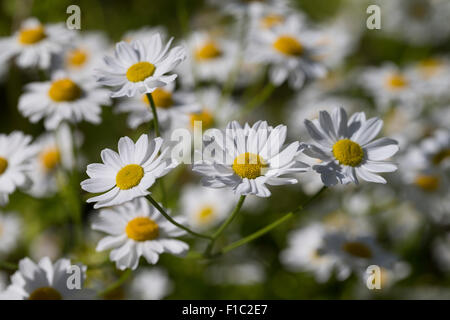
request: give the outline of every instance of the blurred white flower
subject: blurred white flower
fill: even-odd
[[[134,30],[127,31],[122,37],[122,40],[127,42],[130,43],[135,40],[144,41],[149,41],[155,34],[159,34],[162,40],[162,41],[166,41],[167,37],[167,32],[164,26],[160,26],[154,27],[144,26],[144,27]]]
[[[19,239],[22,234],[22,220],[18,217],[16,213],[0,213],[0,256],[7,254],[18,246]]]
[[[187,251],[189,247],[186,243],[173,238],[184,235],[185,231],[175,226],[165,218],[143,197],[128,202],[123,205],[101,210],[96,220],[92,225],[93,229],[109,234],[99,242],[97,246],[97,251],[101,251],[113,249],[110,254],[110,260],[116,262],[116,267],[122,270],[129,268],[135,270],[138,266],[140,257],[144,256],[146,260],[149,264],[156,264],[160,254],[167,252],[179,256],[183,256]],[[177,219],[180,224],[184,221]]]
[[[155,267],[153,268],[143,268],[138,271],[134,277],[130,286],[130,296],[132,299],[155,300],[159,300],[163,299],[173,291],[173,285],[166,271],[160,268]]]
[[[163,142],[163,138],[157,138],[150,141],[147,135],[143,133],[135,144],[129,137],[122,137],[118,143],[119,154],[109,149],[102,150],[101,155],[103,163],[95,163],[87,166],[87,173],[90,178],[81,182],[82,189],[91,193],[102,193],[101,195],[90,198],[87,202],[96,202],[93,208],[98,208],[122,204],[135,198],[151,194],[148,190],[155,182],[157,178],[164,176],[171,170],[179,164],[166,158],[167,148],[162,150]]]

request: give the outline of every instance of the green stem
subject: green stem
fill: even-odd
[[[129,278],[132,273],[132,271],[131,269],[127,269],[126,271],[122,273],[118,280],[112,284],[104,290],[97,294],[101,297],[104,296],[118,288]]]
[[[208,239],[212,239],[212,237],[208,235],[201,234],[193,231],[177,222],[168,214],[165,211],[149,194],[147,198],[158,211],[168,220],[173,224],[178,227],[184,230],[190,234],[195,236],[198,237]]]
[[[219,254],[224,254],[238,247],[248,243],[262,236],[292,218],[298,213],[303,210],[306,206],[319,197],[326,188],[324,185],[317,193],[307,200],[304,204],[300,206],[295,210],[284,215],[280,218],[272,223],[253,233],[241,239],[226,246],[220,250]]]
[[[9,271],[14,271],[18,269],[18,265],[16,264],[4,261],[0,261],[0,269],[6,270]]]
[[[257,95],[244,106],[241,113],[241,117],[246,115],[265,102],[271,95],[275,89],[277,87],[270,82],[265,85],[265,86],[260,93],[260,94]]]
[[[153,120],[155,132],[156,137],[160,137],[159,124],[156,107],[151,93],[146,93],[148,100],[149,101],[153,116]]]
[[[241,195],[238,202],[236,206],[232,212],[227,219],[212,236],[212,240],[207,247],[205,253],[206,256],[210,256],[212,252],[215,242],[220,235],[221,235],[231,222],[232,222],[239,212],[243,204],[246,197],[245,195]]]

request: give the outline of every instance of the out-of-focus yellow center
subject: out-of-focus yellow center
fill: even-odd
[[[395,90],[402,89],[408,86],[408,82],[405,77],[400,74],[394,74],[390,76],[389,76],[386,83],[389,88]]]
[[[41,163],[45,169],[45,170],[50,171],[54,170],[60,163],[61,161],[60,151],[56,148],[50,148],[48,149],[43,151],[40,155],[40,159]]]
[[[300,56],[303,52],[303,45],[295,38],[291,36],[289,36],[283,35],[285,36],[281,36],[272,44],[275,49],[283,54],[290,56]]]
[[[269,29],[283,22],[284,21],[284,17],[282,15],[274,14],[269,14],[262,18],[260,22],[262,27],[268,29]]]
[[[117,173],[116,178],[116,184],[119,189],[126,190],[133,188],[139,184],[144,175],[144,169],[139,165],[135,164],[131,164],[124,167]]]
[[[366,244],[359,242],[355,242],[349,241],[351,242],[347,242],[342,245],[342,250],[346,252],[355,257],[361,258],[368,259],[372,257],[372,251]]]
[[[442,163],[445,160],[449,158],[450,158],[450,149],[443,149],[438,152],[432,157],[432,161],[434,165],[438,165]]]
[[[264,169],[268,167],[268,166],[260,156],[252,153],[247,152],[237,156],[234,160],[232,167],[233,171],[242,178],[255,179],[260,176],[264,174]]]
[[[215,213],[215,211],[213,207],[208,205],[209,206],[205,206],[198,212],[197,217],[200,223],[207,223],[211,221],[214,217]]]
[[[8,162],[6,158],[0,157],[0,175],[2,175],[6,170],[8,166]]]
[[[76,49],[71,51],[68,53],[67,63],[68,61],[69,66],[78,68],[83,66],[87,60],[88,59],[88,55],[86,51],[80,49]]]
[[[421,175],[417,176],[414,182],[419,187],[423,190],[427,192],[431,192],[435,191],[439,188],[440,180],[438,176],[432,175]]]
[[[73,101],[77,99],[81,96],[82,92],[81,88],[77,84],[71,80],[67,78],[63,79],[57,80],[52,83],[48,93],[50,97],[53,101],[59,102],[68,101]]]
[[[210,40],[203,45],[195,51],[195,58],[198,60],[208,60],[217,58],[221,56],[222,52],[219,47],[215,42]]]
[[[212,114],[208,110],[204,109],[199,113],[191,113],[190,118],[191,126],[193,129],[196,121],[200,121],[202,124],[202,129],[207,129],[212,127],[214,123],[214,118]]]
[[[156,88],[151,94],[154,101],[156,107],[167,109],[171,107],[173,104],[173,97],[171,92],[162,88]],[[142,99],[143,99],[145,103],[149,106],[150,104],[147,95],[143,95]]]
[[[44,28],[40,26],[33,28],[23,29],[19,34],[19,41],[21,44],[28,45],[34,44],[42,40],[47,37],[46,36]]]
[[[62,297],[60,293],[55,289],[51,287],[43,287],[35,290],[30,294],[29,299],[30,300],[62,300]]]
[[[362,161],[364,157],[364,151],[360,145],[348,139],[341,139],[334,144],[332,150],[334,156],[340,164],[355,167],[359,165]]]
[[[152,64],[148,62],[138,62],[130,67],[127,71],[126,74],[127,79],[132,82],[140,82],[153,75],[155,71],[156,67]]]
[[[127,223],[126,230],[127,237],[136,241],[146,241],[156,239],[159,235],[159,227],[157,223],[151,219],[147,217],[137,217]]]

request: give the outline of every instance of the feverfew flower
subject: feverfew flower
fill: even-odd
[[[29,18],[23,22],[19,30],[10,37],[0,39],[0,64],[3,64],[12,57],[16,57],[16,62],[19,67],[23,68],[34,67],[38,67],[42,69],[46,69],[50,67],[51,60],[53,56],[62,52],[65,47],[69,46],[75,34],[70,30],[66,28],[63,24],[55,24],[43,25],[35,18]]]
[[[17,187],[25,187],[29,179],[28,175],[30,168],[30,162],[36,152],[36,148],[30,145],[31,137],[23,134],[22,132],[15,131],[8,135],[0,134],[0,197],[1,202],[6,203],[8,198],[8,195],[14,192]]]
[[[68,278],[73,277],[72,265],[70,259],[59,259],[53,264],[47,256],[37,264],[28,258],[22,259],[19,263],[19,269],[11,278],[11,283],[2,295],[2,299],[11,300],[71,300],[88,299],[93,298],[93,292],[87,289],[83,289],[83,284],[85,280],[87,267],[83,265],[77,265],[82,272],[80,281],[81,289],[73,288],[69,288],[67,284],[75,284]]]
[[[281,125],[274,128],[270,126],[264,121],[258,121],[251,127],[247,122],[243,129],[238,122],[234,121],[229,123],[224,133],[216,129],[210,136],[205,135],[206,139],[211,141],[203,153],[203,160],[194,163],[193,170],[205,176],[202,181],[205,186],[214,188],[231,187],[237,194],[244,195],[252,194],[262,197],[269,197],[271,194],[266,185],[281,185],[298,183],[295,178],[284,176],[299,172],[306,171],[309,166],[295,159],[300,149],[300,142],[293,142],[283,149],[286,137],[287,126]]]
[[[369,182],[386,183],[385,179],[377,174],[383,172],[394,172],[397,168],[396,164],[385,161],[399,150],[397,141],[386,138],[382,138],[372,141],[379,133],[383,124],[382,120],[375,117],[367,120],[364,112],[356,113],[348,119],[344,108],[336,108],[331,114],[325,111],[319,112],[319,119],[313,121],[306,119],[305,126],[315,143],[308,146],[303,152],[312,158],[321,159],[321,163],[313,166],[314,170],[320,174],[324,184],[329,186],[339,183],[347,183],[351,182],[358,183],[358,177]]]
[[[145,198],[142,197],[115,207],[101,210],[96,221],[92,225],[93,229],[110,234],[98,242],[97,251],[101,251],[113,249],[110,254],[110,259],[116,262],[116,267],[122,270],[127,268],[136,269],[138,266],[140,257],[144,256],[148,263],[152,264],[156,264],[161,253],[167,252],[179,256],[183,256],[187,251],[189,247],[186,243],[172,238],[184,235],[184,231],[175,226],[162,216]]]
[[[3,213],[5,214],[0,213],[0,256],[6,254],[7,254],[17,247],[19,237],[21,236],[22,223],[17,214],[11,213]]]
[[[155,267],[153,268],[144,268],[140,269],[134,277],[130,286],[130,295],[132,299],[155,300],[160,300],[165,298],[173,289],[173,284],[170,279],[166,271],[160,268]]]
[[[26,87],[26,91],[20,98],[18,107],[22,114],[27,117],[34,123],[44,118],[44,124],[47,130],[53,130],[57,128],[60,123],[64,121],[76,123],[84,120],[96,124],[100,123],[101,105],[111,105],[109,93],[106,89],[100,88],[92,81],[71,76],[62,71],[54,72],[51,81],[30,83]]]
[[[169,49],[173,39],[172,37],[164,48],[159,34],[153,34],[150,39],[145,41],[135,40],[129,43],[123,41],[116,44],[115,53],[114,57],[108,56],[103,57],[107,68],[102,70],[97,70],[97,81],[103,85],[117,87],[118,89],[112,93],[111,97],[117,97],[126,96],[131,97],[137,94],[152,93],[157,87],[162,87],[174,81],[177,76],[176,74],[166,75],[170,72],[186,57],[184,48],[179,46]]]
[[[118,143],[119,154],[109,149],[102,150],[101,155],[103,163],[96,163],[88,165],[87,169],[87,173],[90,178],[82,182],[81,186],[83,190],[93,193],[102,193],[101,195],[88,199],[87,202],[96,202],[93,208],[98,208],[122,204],[135,198],[151,194],[148,190],[155,182],[157,178],[162,177],[178,164],[165,157],[168,149],[161,150],[163,143],[163,138],[157,138],[150,141],[147,135],[143,133],[135,144],[129,137],[122,137]]]

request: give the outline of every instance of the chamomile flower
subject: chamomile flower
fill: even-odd
[[[274,128],[270,126],[264,121],[258,121],[251,127],[247,122],[243,128],[235,121],[231,121],[224,132],[217,130],[213,133],[214,137],[205,135],[205,139],[210,140],[210,143],[203,153],[203,160],[194,163],[193,170],[203,175],[203,185],[215,188],[229,187],[239,195],[256,195],[260,197],[268,197],[272,194],[265,185],[281,185],[297,183],[297,179],[290,177],[293,173],[306,171],[309,166],[295,159],[301,148],[299,142],[293,142],[283,149],[286,137],[287,126],[281,125]]]
[[[248,56],[252,61],[270,65],[269,70],[270,81],[278,87],[287,80],[292,88],[297,89],[303,86],[306,78],[317,78],[324,77],[327,72],[325,67],[320,63],[314,60],[314,56],[318,55],[322,49],[318,37],[318,33],[306,30],[302,20],[295,16],[290,16],[284,23],[258,33],[248,49]]]
[[[86,273],[87,267],[83,265],[76,265],[81,272],[79,282],[78,284],[70,279],[74,273],[72,270],[73,265],[69,259],[59,259],[53,265],[49,257],[44,257],[37,264],[28,258],[22,259],[19,263],[19,270],[11,276],[11,283],[4,292],[2,298],[8,300],[76,300],[93,298],[93,291],[83,288],[86,277]],[[69,285],[74,285],[74,288],[70,288]],[[75,287],[80,284],[81,288]]]
[[[182,214],[186,217],[189,224],[199,230],[207,229],[221,222],[232,210],[235,197],[231,192],[202,187],[191,185],[186,185],[182,193],[180,199],[180,206]]]
[[[226,13],[232,14],[238,17],[242,17],[242,15],[247,14],[251,16],[265,9],[266,7],[283,9],[286,10],[289,6],[289,2],[286,0],[264,0],[260,1],[236,0],[231,0],[224,2],[220,0],[209,0],[211,4],[220,6],[222,10]]]
[[[8,195],[14,192],[17,187],[23,187],[27,186],[29,179],[30,162],[36,152],[36,148],[30,144],[31,140],[30,136],[25,135],[21,132],[15,131],[8,135],[0,134],[0,195],[2,202],[7,202]]]
[[[98,208],[122,204],[135,198],[151,194],[148,190],[155,182],[157,178],[162,177],[177,165],[177,163],[167,158],[166,154],[169,149],[162,149],[164,139],[158,138],[150,140],[146,134],[142,134],[135,144],[129,137],[122,137],[118,143],[118,153],[109,149],[102,150],[101,155],[103,163],[96,163],[88,165],[87,169],[87,173],[90,178],[81,183],[82,190],[92,193],[101,193],[103,194],[88,199],[87,202],[96,202],[93,208]]]
[[[436,99],[436,100],[448,98],[449,94],[448,89],[450,85],[450,62],[447,56],[433,56],[417,62],[411,66],[412,72],[417,78],[419,82],[418,84],[418,88],[424,96]]]
[[[69,46],[72,40],[75,35],[73,31],[69,30],[62,24],[55,24],[43,25],[35,18],[29,18],[23,22],[19,30],[10,37],[0,39],[0,64],[4,64],[8,60],[14,57],[17,64],[20,68],[37,67],[44,69],[49,68],[52,59],[56,54],[60,54],[65,48]]]
[[[92,81],[71,76],[62,71],[58,71],[53,74],[51,81],[30,83],[26,87],[26,91],[20,98],[18,107],[22,114],[34,123],[44,119],[44,124],[47,130],[55,130],[61,122],[65,121],[75,123],[80,122],[84,120],[93,123],[97,124],[101,122],[100,114],[101,112],[101,105],[111,105],[109,93],[106,89],[100,88]]]
[[[130,293],[130,297],[133,299],[154,300],[159,300],[163,299],[170,294],[173,289],[173,284],[169,277],[167,272],[163,269],[155,267],[156,268],[146,268],[140,269],[134,277],[131,284],[129,289]]]
[[[194,112],[198,112],[200,108],[198,104],[194,93],[185,91],[175,90],[175,84],[170,82],[167,86],[155,89],[152,93],[152,97],[154,101],[157,111],[159,124],[163,128],[168,128],[172,121],[176,121],[180,117],[186,116]],[[140,96],[139,95],[129,98],[124,99],[117,105],[117,111],[122,112],[130,112],[127,122],[129,127],[134,129],[143,123],[147,123],[153,119],[153,115],[150,109],[150,105],[147,97],[145,94]]]
[[[185,59],[185,49],[179,46],[169,49],[173,39],[172,37],[164,48],[160,34],[154,34],[146,41],[135,40],[129,43],[123,41],[116,44],[115,53],[114,57],[108,56],[103,57],[107,69],[97,69],[96,74],[97,80],[100,84],[119,88],[110,95],[113,97],[119,97],[126,96],[131,97],[138,94],[152,93],[157,87],[162,87],[172,82],[176,79],[177,75],[173,74],[168,75],[175,67]]]
[[[162,216],[145,198],[141,197],[128,202],[123,205],[101,210],[96,221],[92,225],[93,229],[110,234],[98,242],[97,251],[101,251],[113,249],[110,253],[110,259],[116,263],[117,268],[123,270],[128,268],[135,269],[138,267],[140,257],[143,256],[149,264],[156,264],[160,254],[167,252],[179,256],[183,256],[187,251],[189,247],[186,243],[173,238],[185,235],[184,231],[175,226]]]
[[[7,254],[17,247],[18,241],[21,235],[22,223],[18,216],[13,213],[0,213],[0,256]]]
[[[353,114],[348,120],[347,114],[343,108],[336,108],[331,114],[325,111],[319,112],[319,119],[313,121],[306,119],[305,125],[314,143],[305,148],[303,152],[313,158],[320,159],[322,162],[313,166],[314,170],[320,174],[323,183],[328,186],[337,184],[338,182],[343,184],[351,182],[358,183],[358,177],[369,182],[386,183],[385,179],[377,174],[383,172],[393,172],[398,168],[393,162],[384,161],[396,153],[399,149],[397,141],[387,138],[382,138],[372,141],[379,133],[384,122],[376,117],[367,119],[363,112]]]

